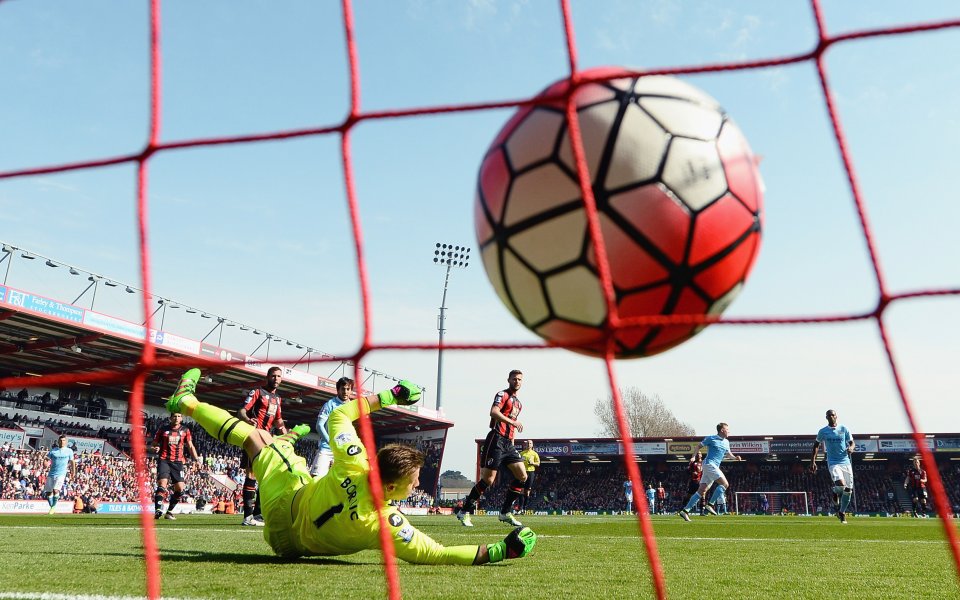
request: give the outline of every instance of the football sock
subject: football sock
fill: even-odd
[[[253,515],[262,515],[261,508],[261,497],[259,491],[259,487],[257,487],[255,497],[255,501]]]
[[[505,495],[505,499],[501,509],[501,515],[509,512],[513,512],[513,507],[515,502],[518,501],[523,491],[523,483],[516,479],[514,479],[510,485]]]
[[[464,509],[468,512],[473,512],[477,502],[488,487],[488,484],[483,480],[479,480],[471,490],[464,504]]]
[[[53,494],[52,493],[48,500],[51,508],[55,507],[59,499],[57,495]]]
[[[243,500],[243,512],[244,518],[254,514],[254,505],[257,495],[256,480],[248,478],[244,481],[242,494]]]
[[[840,506],[840,511],[845,513],[848,507],[852,494],[852,489],[846,488],[843,493],[841,497]]]
[[[162,509],[162,504],[166,496],[167,492],[166,488],[162,487],[158,487],[155,492],[154,499],[155,507],[155,511],[159,513]]]
[[[688,512],[694,509],[699,501],[701,497],[698,492],[694,492],[687,504],[683,510]]]
[[[254,426],[244,422],[237,418],[232,416],[226,411],[218,407],[202,402],[197,402],[194,406],[185,405],[185,411],[208,433],[216,439],[238,447],[243,447],[243,443],[254,430]],[[193,397],[186,397],[181,400],[181,406],[184,406],[184,402]]]
[[[719,498],[723,495],[726,489],[724,486],[718,484],[715,488],[714,493],[713,493],[709,502],[712,505],[716,503]]]
[[[171,496],[167,511],[168,512],[172,512],[175,507],[179,502],[182,496],[182,492],[175,490]]]

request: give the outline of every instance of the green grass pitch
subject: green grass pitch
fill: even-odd
[[[846,527],[831,517],[697,517],[689,524],[672,515],[653,517],[670,598],[806,599],[871,598],[958,598],[960,587],[939,520],[854,517]],[[523,520],[541,536],[530,557],[481,567],[399,565],[403,598],[518,598],[523,600],[581,598],[654,598],[647,560],[636,519],[625,516],[526,516]],[[261,529],[239,526],[239,516],[186,516],[156,523],[162,558],[162,595],[167,598],[385,598],[386,588],[379,552],[371,551],[336,558],[307,558],[289,562],[274,558],[263,540]],[[141,536],[136,516],[75,515],[67,516],[0,516],[0,598],[33,598],[83,595],[102,598],[142,596],[146,593]],[[463,528],[453,517],[412,517],[412,523],[446,545],[491,543],[503,537],[510,529],[490,516],[476,516],[474,529]]]

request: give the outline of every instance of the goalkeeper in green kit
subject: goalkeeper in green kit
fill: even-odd
[[[378,509],[374,504],[368,479],[369,466],[366,450],[353,425],[353,421],[359,418],[361,401],[373,412],[394,404],[409,405],[419,400],[421,389],[406,380],[389,390],[345,403],[331,413],[328,428],[334,459],[332,470],[322,478],[311,478],[306,460],[295,453],[292,443],[310,431],[307,425],[299,425],[286,435],[275,437],[232,416],[224,410],[198,400],[194,394],[200,375],[199,369],[191,369],[184,374],[176,391],[166,404],[168,410],[190,416],[214,438],[246,450],[258,480],[265,523],[264,537],[276,554],[285,557],[343,555],[380,547]],[[477,565],[527,556],[536,543],[536,534],[527,527],[517,527],[502,541],[485,545],[443,546],[415,528],[396,508],[385,504],[383,508],[397,557],[411,563]],[[377,453],[385,501],[406,499],[419,483],[419,474],[425,456],[415,448],[399,444],[388,444]]]

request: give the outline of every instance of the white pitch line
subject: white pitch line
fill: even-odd
[[[132,527],[100,526],[85,524],[79,524],[74,526],[42,526],[0,525],[0,530],[50,530],[52,529],[61,530],[72,528],[88,530],[117,531],[142,531],[142,527]],[[203,528],[202,531],[208,531],[222,533],[238,533],[245,534],[258,533],[262,534],[263,529],[237,526],[237,528],[221,529],[211,529]],[[155,531],[197,532],[199,529],[182,527],[164,527],[156,527]]]
[[[144,600],[147,596],[113,596],[94,594],[66,594],[43,592],[0,592],[0,600]],[[161,597],[161,600],[182,600],[172,597]]]

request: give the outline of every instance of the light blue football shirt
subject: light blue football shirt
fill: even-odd
[[[726,454],[730,452],[729,440],[718,435],[711,435],[704,438],[701,444],[707,448],[707,454],[704,463],[714,466],[718,468]]]
[[[838,424],[836,428],[828,426],[823,427],[818,433],[816,439],[818,443],[823,443],[825,447],[825,452],[828,465],[847,465],[851,464],[850,458],[846,450],[847,446],[853,439],[852,435],[846,427]]]
[[[69,462],[74,459],[74,451],[68,447],[62,448],[58,447],[48,452],[48,457],[51,461],[49,476],[56,477],[65,476]]]
[[[325,403],[318,415],[316,423],[316,431],[320,434],[321,438],[319,445],[319,450],[331,453],[330,439],[327,427],[327,422],[332,412],[345,402],[337,396],[335,396]]]

